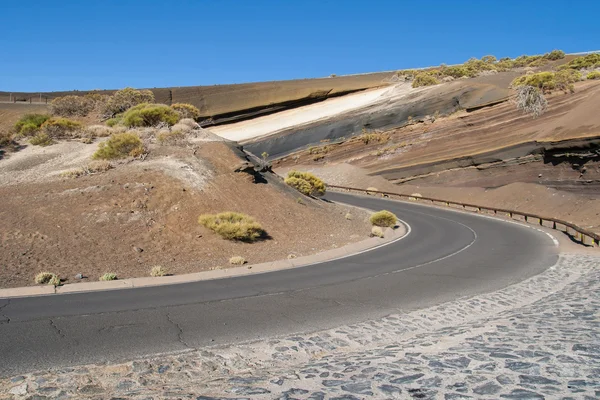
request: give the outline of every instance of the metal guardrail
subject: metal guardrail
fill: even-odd
[[[370,190],[348,187],[332,185],[327,185],[327,188],[335,191],[350,192],[371,195],[379,195],[383,197],[404,199],[414,201],[420,201],[429,202],[435,205],[440,205],[448,207],[453,206],[457,206],[464,210],[479,213],[487,211],[492,212],[495,216],[499,213],[506,215],[513,220],[515,216],[522,216],[525,222],[529,222],[534,219],[539,225],[562,231],[584,245],[598,246],[600,243],[600,235],[582,228],[572,223],[554,218],[518,211],[471,204],[426,197],[409,195],[382,191]],[[544,224],[545,222],[553,224],[550,226]]]

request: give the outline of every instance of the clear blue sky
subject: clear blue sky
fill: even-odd
[[[463,62],[470,57],[491,54],[501,57],[543,53],[556,48],[569,52],[593,50],[600,46],[600,1],[581,0],[572,5],[557,0],[385,1],[272,0],[202,1],[105,0],[15,1],[0,1],[0,91],[40,91],[107,88],[204,85],[339,75]]]

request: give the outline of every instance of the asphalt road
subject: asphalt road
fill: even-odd
[[[461,297],[496,290],[541,272],[557,260],[557,250],[547,234],[523,226],[464,213],[375,198],[332,193],[326,198],[373,209],[387,209],[394,212],[411,226],[412,232],[402,240],[362,254],[316,265],[264,274],[167,286],[0,300],[0,376],[10,376],[35,370],[89,363],[122,361],[153,354],[252,340],[278,335],[319,330],[408,310],[418,309]]]

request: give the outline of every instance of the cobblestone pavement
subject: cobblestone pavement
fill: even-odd
[[[381,319],[319,332],[233,346],[202,349],[116,365],[92,365],[37,373],[0,380],[0,398],[31,399],[237,399],[325,399],[348,400],[368,398],[389,399],[463,399],[473,398],[504,399],[600,399],[600,257],[585,255],[562,255],[558,263],[544,273],[497,292],[459,300],[419,311],[398,313]]]

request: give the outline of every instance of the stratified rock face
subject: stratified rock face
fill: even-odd
[[[600,317],[600,258],[595,256],[563,255],[556,266],[539,275],[497,292],[451,302],[430,308],[329,330],[216,349],[202,349],[193,352],[114,365],[86,366],[26,375],[0,380],[0,387],[8,393],[25,397],[72,398],[87,396],[142,399],[152,397],[187,397],[199,399],[366,399],[453,399],[486,398],[505,399],[598,398],[600,394],[598,367],[598,321]]]

